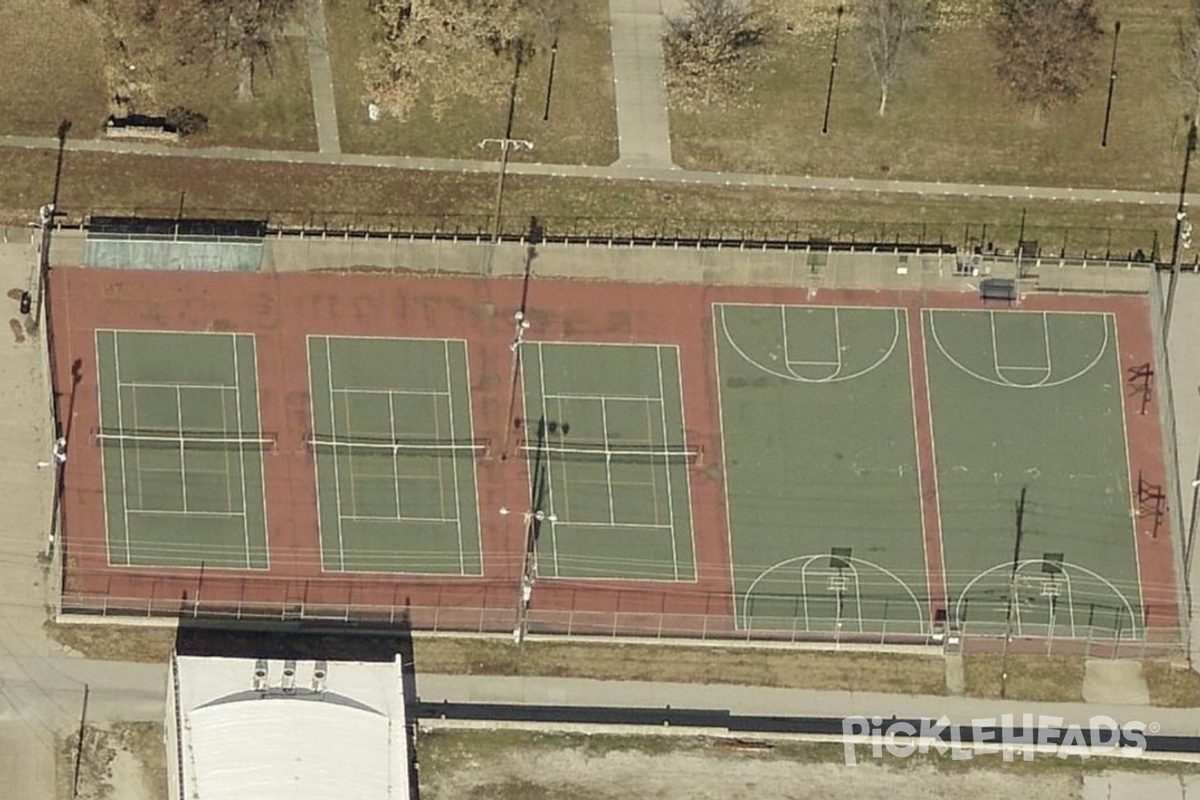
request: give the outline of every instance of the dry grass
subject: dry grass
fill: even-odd
[[[559,40],[549,121],[542,121],[550,59],[549,52],[538,52],[521,74],[512,137],[534,141],[534,152],[517,156],[521,160],[554,163],[608,164],[616,159],[616,121],[606,3],[601,0],[569,0]],[[365,86],[358,61],[371,45],[376,22],[365,0],[329,0],[325,6],[343,151],[433,157],[491,158],[499,154],[494,150],[481,154],[477,146],[483,138],[504,136],[508,109],[508,94],[484,104],[466,98],[450,106],[440,120],[431,116],[429,103],[420,103],[406,122],[386,118],[374,123],[367,119]],[[497,59],[483,68],[511,70],[509,65]]]
[[[1041,657],[1014,655],[1008,659],[1008,678],[1005,697],[1010,700],[1083,702],[1082,694],[1085,666],[1082,658],[1057,657]],[[996,654],[964,656],[965,693],[970,696],[988,698],[999,698],[1001,685],[1001,658]]]
[[[1142,663],[1142,673],[1149,691],[1151,704],[1155,706],[1175,708],[1194,708],[1200,706],[1200,676],[1185,664],[1166,661],[1148,660]]]
[[[107,115],[107,88],[103,76],[103,52],[101,36],[88,14],[70,0],[5,0],[0,5],[0,104],[0,132],[21,135],[53,136],[61,120],[72,119],[76,134],[91,137],[100,132]]]
[[[672,140],[677,163],[684,167],[803,174],[1049,185],[1170,189],[1176,187],[1182,157],[1184,128],[1170,75],[1176,17],[1187,8],[1187,0],[1150,0],[1136,4],[1108,0],[1098,3],[1106,38],[1099,47],[1104,65],[1092,88],[1073,105],[1047,113],[1039,124],[1001,90],[993,70],[994,51],[977,10],[935,33],[890,101],[891,112],[882,119],[876,113],[878,98],[866,72],[850,14],[843,33],[828,136],[820,135],[828,79],[833,5],[811,0],[761,0],[773,8],[779,27],[792,18],[800,35],[776,34],[764,66],[755,74],[750,92],[735,106],[694,111],[672,109]],[[1116,90],[1108,148],[1101,148],[1112,23],[1118,17],[1122,21]]]
[[[170,106],[181,105],[198,111],[209,117],[208,133],[185,140],[188,144],[199,146],[217,145],[292,150],[316,150],[316,131],[311,97],[306,39],[300,36],[288,36],[277,41],[271,59],[255,72],[255,98],[248,102],[238,101],[233,94],[238,80],[228,65],[207,70],[199,65],[169,72],[170,79],[155,90],[163,105],[154,112],[163,114]]]
[[[897,232],[907,240],[961,242],[968,224],[976,234],[987,224],[987,238],[1002,247],[1014,247],[1023,208],[1027,211],[1026,236],[1055,251],[1066,240],[1068,253],[1151,251],[1154,230],[1168,244],[1172,219],[1160,207],[1090,203],[1038,202],[680,185],[510,175],[505,192],[505,228],[511,232],[526,231],[529,217],[538,215],[549,233],[759,236],[828,237],[866,241],[892,238]],[[263,163],[67,152],[59,207],[73,219],[89,213],[111,212],[174,216],[185,198],[185,215],[268,217],[273,223],[365,227],[398,227],[489,230],[496,180],[490,175],[275,163]],[[49,194],[54,175],[55,153],[0,148],[0,221],[23,224]]]
[[[53,136],[61,119],[73,120],[72,136],[89,139],[101,135],[108,114],[111,89],[104,76],[118,69],[115,54],[107,51],[100,25],[83,4],[60,0],[7,0],[0,4],[0,118],[0,133]],[[149,30],[133,34],[153,41],[130,44],[150,50],[170,68],[129,73],[148,80],[135,102],[136,112],[159,116],[174,105],[189,107],[209,117],[209,132],[188,141],[193,144],[315,150],[316,135],[309,84],[306,40],[300,36],[281,37],[269,62],[256,71],[256,98],[251,102],[239,102],[233,97],[237,80],[228,66],[178,65],[169,50],[170,38]]]
[[[75,624],[57,624],[53,622],[46,622],[43,627],[48,637],[88,658],[97,660],[163,663],[168,661],[175,647],[176,633],[174,628],[111,625]]]
[[[58,798],[76,798],[80,800],[115,800],[119,798],[158,798],[167,796],[168,790],[163,724],[154,722],[130,722],[99,726],[88,725],[83,730],[83,752],[78,749],[79,732],[60,739],[56,760],[57,794]]]
[[[633,680],[707,684],[731,684],[819,690],[844,690],[930,694],[944,694],[944,661],[939,657],[887,654],[807,651],[803,650],[604,643],[528,641],[520,651],[507,641],[435,637],[420,637],[415,640],[414,657],[417,671],[435,673],[564,677],[619,681]]]

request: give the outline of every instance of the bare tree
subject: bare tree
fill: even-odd
[[[1190,119],[1200,121],[1200,0],[1191,0],[1188,16],[1178,21],[1176,61],[1171,68],[1179,90],[1184,112]]]
[[[686,0],[684,15],[668,19],[668,30],[664,40],[664,56],[672,89],[697,98],[706,104],[718,96],[732,92],[741,84],[750,54],[763,40],[765,27],[758,14],[743,0]]]
[[[857,12],[860,28],[864,38],[864,49],[880,93],[878,115],[885,116],[891,88],[899,79],[911,56],[920,35],[926,32],[931,10],[931,0],[861,0]]]
[[[255,72],[264,64],[269,67],[275,45],[289,23],[299,15],[300,0],[78,0],[94,12],[104,28],[110,49],[118,61],[145,73],[163,72],[182,65],[199,64],[209,69],[222,63],[232,66],[237,77],[234,93],[238,99],[252,100],[255,90]]]
[[[1097,74],[1097,43],[1103,36],[1094,7],[1094,0],[998,0],[996,17],[992,25],[993,38],[998,50],[997,71],[1000,78],[1019,101],[1032,107],[1035,120],[1047,109],[1072,101],[1082,93]]]
[[[423,94],[435,117],[440,117],[446,106],[455,98],[467,97],[479,100],[496,97],[509,91],[520,65],[549,44],[563,12],[559,0],[374,0],[372,7],[379,23],[376,46],[360,60],[367,82],[367,99],[395,118],[405,118]]]

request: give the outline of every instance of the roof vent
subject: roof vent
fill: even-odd
[[[325,690],[326,678],[327,678],[328,666],[326,660],[319,660],[315,662],[313,673],[311,689],[316,692],[321,692]]]
[[[293,691],[295,687],[296,662],[293,658],[284,661],[281,686],[286,691]]]
[[[261,691],[265,689],[267,685],[267,663],[265,659],[256,659],[253,677],[253,688],[257,691]]]

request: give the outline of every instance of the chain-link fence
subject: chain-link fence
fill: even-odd
[[[780,249],[805,245],[824,245],[837,249],[892,247],[910,250],[952,250],[1002,256],[1022,252],[1029,256],[1115,260],[1158,260],[1161,232],[1145,227],[1063,225],[1039,222],[1034,215],[1020,223],[979,220],[951,222],[910,220],[768,219],[753,217],[743,219],[567,216],[550,214],[539,216],[505,216],[498,225],[501,240],[515,242],[641,244],[664,243],[701,247],[744,246]],[[320,234],[362,238],[395,237],[492,241],[496,222],[490,214],[402,214],[320,211],[308,209],[188,208],[182,216],[179,209],[163,206],[113,206],[84,210],[65,210],[57,220],[62,227],[88,227],[94,218],[115,217],[218,221],[256,221],[271,235],[298,236]]]

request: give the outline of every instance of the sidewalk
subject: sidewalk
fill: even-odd
[[[1194,709],[1167,709],[1129,705],[1003,701],[972,698],[837,691],[819,691],[739,686],[635,682],[612,682],[578,679],[531,677],[416,675],[416,692],[423,702],[439,701],[570,706],[595,706],[722,710],[741,715],[844,718],[848,716],[940,719],[944,715],[953,723],[970,724],[973,719],[993,720],[1004,714],[1061,717],[1064,725],[1089,726],[1091,717],[1105,714],[1120,723],[1133,721],[1160,725],[1159,734],[1200,736],[1200,717]]]
[[[661,40],[665,22],[658,0],[609,0],[610,30],[619,142],[619,158],[614,166],[621,167],[672,169],[669,123],[665,91],[664,64]]]
[[[885,180],[692,171],[662,167],[589,166],[533,163],[509,161],[507,174],[586,178],[596,180],[635,180],[674,184],[697,184],[715,186],[759,187],[806,190],[1008,199],[1059,200],[1154,205],[1176,207],[1179,194],[1168,191],[1155,191]],[[372,167],[377,168],[494,174],[499,168],[498,162],[463,159],[445,159],[217,147],[177,148],[161,144],[98,140],[68,140],[67,152],[90,152],[220,160]],[[58,150],[58,141],[51,137],[28,137],[0,135],[0,147],[46,150]],[[1200,192],[1188,196],[1188,203],[1200,203]]]

